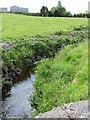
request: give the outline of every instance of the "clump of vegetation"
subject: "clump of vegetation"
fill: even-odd
[[[77,47],[76,47],[73,45],[69,45],[63,48],[62,49],[61,51],[56,54],[55,58],[51,59],[43,59],[40,63],[36,68],[36,79],[34,85],[34,94],[32,98],[31,97],[32,105],[36,110],[36,114],[41,113],[43,113],[50,110],[55,107],[62,105],[62,104],[76,101],[88,99],[88,60],[88,51],[87,42],[83,42],[85,43],[79,43]]]
[[[4,49],[2,51],[2,58],[3,60],[2,65],[3,65],[2,69],[3,73],[3,77],[6,79],[2,81],[6,82],[7,80],[11,81],[9,80],[13,79],[24,70],[26,70],[33,66],[34,66],[35,62],[39,61],[43,58],[47,58],[51,57],[51,58],[55,56],[55,53],[63,47],[67,45],[72,44],[75,46],[79,45],[77,44],[84,41],[86,37],[85,38],[86,33],[83,33],[83,36],[82,33],[79,33],[79,35],[73,38],[67,38],[65,34],[64,36],[62,33],[62,37],[60,34],[60,38],[59,38],[55,40],[51,40],[48,38],[42,38],[38,40],[38,39],[34,41],[33,39],[32,41],[27,39],[27,38],[20,39],[15,41],[15,45],[13,42],[13,44],[8,50]]]
[[[86,28],[86,26],[82,25],[78,26],[80,27],[74,27],[74,30],[81,30]]]

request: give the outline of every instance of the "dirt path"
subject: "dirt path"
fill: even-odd
[[[81,101],[68,104],[65,104],[57,108],[53,109],[50,111],[43,114],[40,114],[34,118],[88,118],[88,100],[86,101]]]

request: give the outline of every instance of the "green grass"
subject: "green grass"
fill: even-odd
[[[12,45],[9,49],[10,50],[4,50],[3,48],[2,53],[2,60],[3,70],[5,74],[4,73],[4,78],[3,82],[6,83],[8,79],[9,78],[10,78],[11,74],[10,72],[14,71],[12,72],[16,73],[16,75],[18,70],[16,69],[17,67],[20,71],[29,69],[37,60],[38,56],[40,58],[39,60],[43,58],[46,58],[55,56],[55,53],[59,50],[64,46],[69,44],[73,44],[73,46],[76,46],[81,42],[85,41],[86,36],[87,37],[86,33],[84,31],[82,36],[82,32],[81,32],[77,34],[79,35],[73,38],[70,38],[65,35],[64,35],[56,40],[51,40],[47,38],[48,39],[44,38],[40,39],[42,40],[37,40],[33,41],[25,39],[21,39],[14,41],[16,43]]]
[[[36,68],[36,79],[34,85],[35,90],[34,95],[32,99],[32,107],[33,105],[36,109],[37,110],[36,113],[43,113],[50,110],[55,107],[59,106],[65,103],[68,103],[76,101],[84,100],[88,99],[88,60],[88,46],[87,42],[82,43],[78,44],[78,47],[72,46],[74,45],[69,45],[65,47],[59,52],[58,53],[54,59],[46,59],[42,60],[38,66]]]
[[[59,31],[69,31],[75,28],[73,27],[77,27],[76,28],[80,26],[80,25],[87,26],[88,24],[88,19],[84,18],[60,18],[56,17],[58,18],[51,17],[53,18],[47,17],[35,17],[22,15],[12,14],[8,14],[4,13],[3,15],[2,13],[2,35],[3,41],[7,41],[12,40],[16,38],[19,38],[17,39],[24,37],[39,36],[37,35],[45,37],[49,36],[49,35]]]

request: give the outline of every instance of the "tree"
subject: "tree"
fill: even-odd
[[[85,14],[84,12],[82,16],[83,16],[83,17],[84,19],[86,15]]]
[[[61,0],[59,0],[58,3],[58,7],[61,8],[62,8]]]
[[[87,18],[90,18],[90,12],[87,12],[86,15]]]
[[[72,17],[72,16],[71,12],[66,12],[65,17]]]
[[[51,10],[50,10],[54,17],[54,12],[59,9],[56,7],[52,7]]]
[[[74,13],[74,17],[77,17],[76,13],[75,15]]]
[[[53,15],[51,11],[48,11],[48,17],[53,17]]]
[[[48,16],[48,9],[46,5],[46,7],[44,6],[43,5],[40,11],[41,15],[44,16]]]
[[[60,11],[56,10],[54,12],[54,17],[59,17],[59,12]]]
[[[51,10],[52,14],[56,17],[61,17],[65,16],[66,12],[66,9],[62,6],[61,1],[62,0],[59,0],[58,3],[58,5],[57,6],[52,8]]]

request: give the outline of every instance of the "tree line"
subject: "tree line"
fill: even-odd
[[[59,4],[55,7],[52,7],[50,11],[48,10],[47,6],[42,6],[41,10],[40,11],[40,16],[44,16],[45,18],[45,16],[52,17],[81,17],[86,18],[84,17],[90,18],[90,13],[89,12],[76,14],[72,15],[71,12],[67,11],[66,11],[65,7],[62,6],[61,0],[59,0],[58,3]]]
[[[73,17],[77,18],[75,17],[86,18],[84,17],[90,18],[90,13],[89,12],[76,14],[72,15],[71,12],[67,11],[65,7],[62,6],[61,0],[59,0],[58,3],[58,5],[54,7],[50,8],[52,9],[50,10],[49,11],[47,6],[42,6],[42,8],[41,8],[39,13],[18,13],[16,14],[21,14],[33,16],[37,16],[48,17]]]
[[[44,6],[43,5],[40,11],[40,15],[43,16],[56,17],[72,17],[72,14],[71,13],[66,11],[65,7],[62,6],[61,1],[62,0],[59,0],[58,3],[59,4],[55,7],[52,7],[50,11],[48,9],[46,5],[46,7]]]

